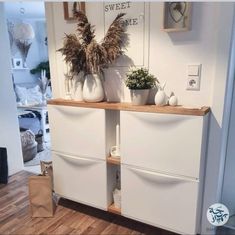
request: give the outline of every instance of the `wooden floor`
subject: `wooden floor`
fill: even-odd
[[[64,199],[60,199],[54,218],[31,218],[29,213],[28,190],[27,184],[28,177],[33,174],[23,171],[10,177],[8,185],[0,185],[0,235],[9,234],[19,235],[28,234],[87,234],[133,234],[131,235],[140,234],[169,235],[174,235],[172,233],[144,224],[116,215],[96,209]]]

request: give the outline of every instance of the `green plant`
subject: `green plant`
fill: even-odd
[[[43,70],[46,70],[46,76],[50,81],[50,74],[49,61],[44,61],[46,62],[42,62],[37,65],[34,69],[30,70],[30,73],[33,74],[41,74],[42,69]]]
[[[154,87],[156,87],[156,82],[159,83],[159,82],[155,76],[150,74],[148,70],[144,68],[141,68],[139,69],[132,70],[125,75],[127,75],[127,79],[125,81],[126,86],[130,89],[150,89]]]

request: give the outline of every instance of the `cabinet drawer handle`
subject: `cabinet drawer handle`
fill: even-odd
[[[141,120],[139,121],[143,122],[147,124],[154,125],[159,125],[160,127],[163,125],[179,125],[179,124],[188,120],[190,120],[190,117],[185,117],[181,115],[167,115],[167,116],[163,114],[151,114],[153,115],[146,114],[148,115],[144,114],[145,115],[141,114],[132,113],[129,115],[131,115],[135,118]]]
[[[95,110],[93,110],[85,108],[80,109],[78,108],[74,108],[74,110],[70,109],[65,108],[67,107],[61,107],[55,106],[55,110],[56,109],[61,113],[65,115],[69,115],[69,117],[78,117],[78,116],[80,117],[92,114]]]
[[[58,153],[55,154],[59,156],[62,158],[67,161],[77,165],[84,166],[93,165],[99,163],[101,162],[99,161],[94,160],[90,159],[87,159],[78,157],[74,157],[69,155]]]
[[[161,184],[177,184],[187,182],[198,182],[198,180],[194,179],[192,179],[184,177],[180,177],[167,175],[159,173],[148,171],[140,169],[128,167],[128,169],[129,169],[137,175],[149,181],[155,182]]]

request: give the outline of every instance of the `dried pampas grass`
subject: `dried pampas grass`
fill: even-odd
[[[24,62],[26,62],[26,59],[30,48],[32,43],[27,43],[26,41],[24,42],[19,41],[21,40],[17,40],[15,41],[17,48],[18,48],[20,52]]]
[[[64,59],[66,63],[70,65],[71,69],[71,73],[75,73],[78,74],[82,71],[86,71],[87,70],[86,65],[86,57],[85,48],[82,46],[77,37],[75,34],[71,34],[67,35],[66,33],[64,40],[63,47],[57,51],[60,51],[65,57]]]
[[[122,18],[125,14],[123,13],[119,13],[113,22],[110,26],[105,36],[101,45],[104,47],[107,53],[107,58],[109,62],[109,63],[113,63],[117,58],[119,56],[123,54],[122,48],[124,44],[124,39],[126,36],[125,28],[122,22]]]
[[[74,15],[78,21],[77,27],[78,37],[74,34],[65,35],[64,43],[62,48],[58,50],[65,56],[64,61],[71,65],[71,73],[78,74],[82,72],[86,75],[92,73],[101,73],[103,68],[107,67],[109,64],[114,62],[119,56],[123,54],[122,48],[124,47],[123,39],[127,37],[124,24],[122,22],[123,16],[126,15],[122,13],[117,15],[117,16],[110,26],[104,38],[100,45],[95,39],[95,33],[94,26],[91,26],[86,16],[82,11],[78,11],[74,10]]]

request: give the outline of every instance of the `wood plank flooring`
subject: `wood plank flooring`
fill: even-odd
[[[129,234],[133,235],[142,234],[165,235],[173,235],[174,233],[169,232],[141,223],[116,215],[64,199],[60,199],[54,218],[31,218],[29,212],[28,189],[28,177],[33,174],[23,171],[10,177],[8,185],[0,185],[0,235],[10,234],[19,235],[30,234],[28,235],[37,234],[65,234],[82,235],[88,234],[97,235],[95,234],[110,235]]]

